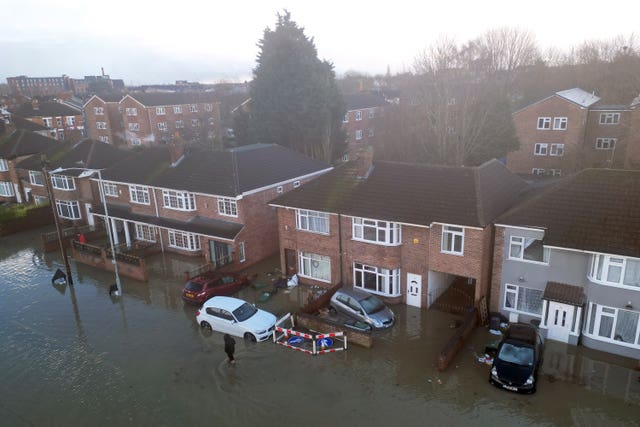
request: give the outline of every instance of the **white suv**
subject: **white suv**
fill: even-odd
[[[227,333],[234,336],[242,337],[251,341],[264,341],[270,337],[275,326],[276,318],[273,314],[257,308],[252,304],[240,299],[230,297],[216,296],[206,301],[196,314],[197,323],[202,327],[207,328],[223,333]]]

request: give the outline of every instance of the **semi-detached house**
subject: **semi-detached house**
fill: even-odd
[[[225,266],[229,269],[238,269],[278,252],[278,244],[276,212],[266,203],[279,194],[289,191],[331,169],[326,164],[303,156],[281,146],[270,144],[259,144],[222,151],[194,149],[185,153],[179,144],[169,144],[165,146],[147,148],[102,173],[104,189],[111,225],[120,231],[116,243],[130,245],[137,240],[158,244],[165,251],[202,257],[217,267]],[[92,214],[105,218],[105,212],[100,203],[93,207]]]
[[[548,338],[575,345],[580,342],[587,347],[638,359],[640,355],[640,171],[587,169],[542,191],[497,219],[495,241],[491,309],[507,315],[511,321],[539,321],[541,331]]]
[[[492,220],[510,207],[522,191],[529,186],[495,159],[478,167],[442,167],[378,161],[372,163],[370,150],[357,161],[346,163],[301,188],[276,198],[270,204],[278,209],[279,237],[282,269],[290,275],[297,272],[301,282],[328,287],[338,283],[363,289],[380,296],[392,304],[401,302],[418,307],[429,307],[453,282],[463,282],[476,303],[489,292],[493,227]]]

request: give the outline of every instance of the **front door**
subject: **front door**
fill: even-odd
[[[93,228],[95,225],[95,220],[92,213],[91,212],[91,207],[92,207],[91,203],[86,203],[85,205],[87,222],[89,226],[93,229]]]
[[[547,324],[548,331],[547,332],[547,338],[565,343],[568,343],[569,339],[569,334],[572,328],[573,316],[575,308],[574,306],[560,303],[553,301],[549,301],[549,306]]]
[[[232,253],[230,245],[212,240],[209,241],[210,251],[211,263],[218,267],[228,264],[232,262]]]
[[[407,288],[406,301],[407,305],[409,305],[417,307],[421,307],[422,276],[415,274],[411,273],[407,273]]]
[[[284,252],[285,254],[285,274],[289,277],[293,276],[297,271],[296,253],[295,250],[285,248]]]

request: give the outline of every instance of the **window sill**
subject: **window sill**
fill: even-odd
[[[197,210],[196,208],[192,209],[184,209],[167,206],[163,206],[163,208],[176,211],[187,212],[194,212]]]
[[[150,205],[150,202],[141,202],[130,200],[131,203],[141,205],[148,205],[146,206]]]
[[[305,275],[299,272],[297,274],[299,277],[313,280],[325,283],[332,283],[331,280],[327,280],[314,277]]]
[[[322,232],[309,230],[304,229],[296,228],[297,231],[305,232],[313,234],[328,236],[330,235],[330,232],[324,233],[326,232]]]
[[[403,244],[401,242],[397,243],[389,243],[373,241],[355,238],[350,239],[354,241],[372,244],[382,246],[395,247],[400,246]]]
[[[452,252],[441,250],[441,253],[449,255],[461,256],[462,257],[464,256],[464,252]]]
[[[606,337],[602,337],[598,335],[594,334],[590,334],[586,332],[581,333],[587,337],[595,340],[612,344],[620,345],[621,346],[630,348],[639,349],[640,345],[617,340]]]
[[[636,286],[620,284],[612,283],[603,281],[587,276],[587,279],[591,282],[599,285],[604,286],[621,289],[640,291],[640,286]]]
[[[527,260],[520,258],[514,258],[508,257],[507,260],[532,264],[538,265],[549,266],[549,262],[539,261]]]
[[[197,249],[187,248],[174,246],[172,245],[167,245],[171,248],[185,251],[192,252],[196,252],[202,250],[198,248]]]

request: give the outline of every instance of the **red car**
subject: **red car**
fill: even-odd
[[[230,295],[236,292],[243,286],[249,284],[248,276],[234,273],[223,274],[212,272],[195,276],[186,282],[182,294],[183,300],[187,302],[200,305],[214,296],[225,296]]]

